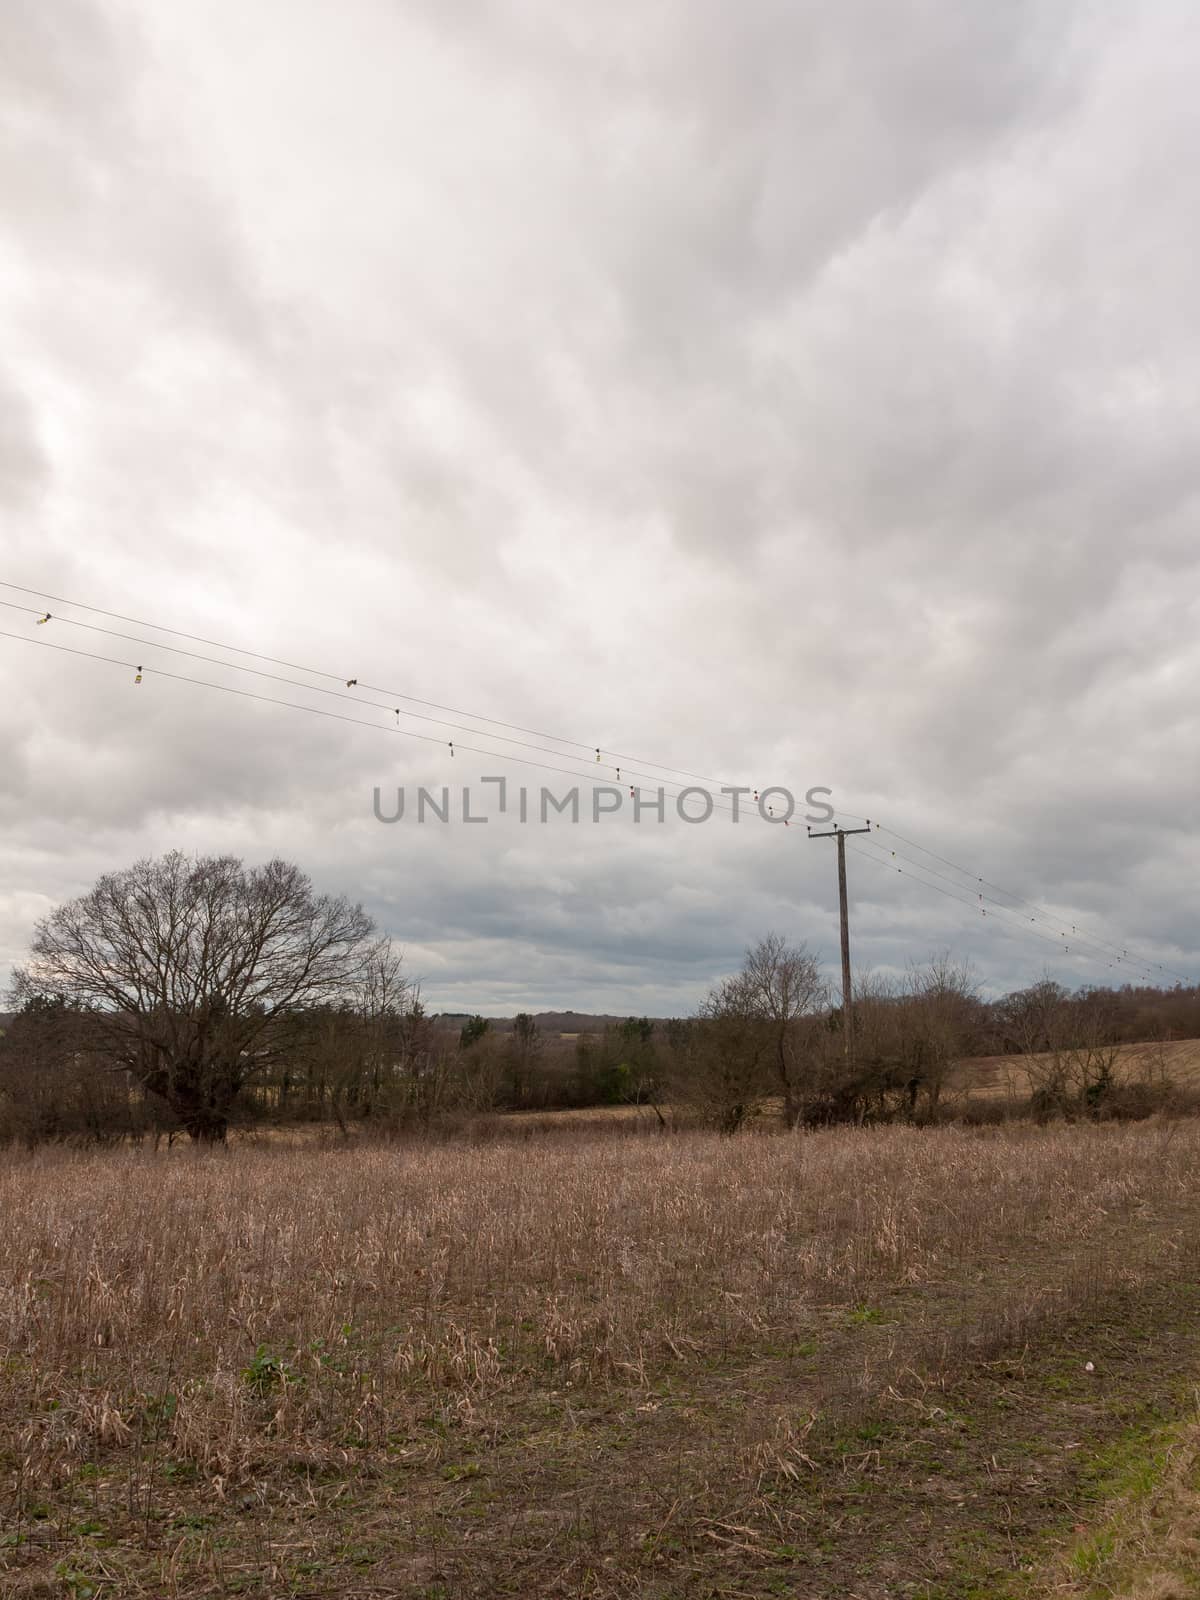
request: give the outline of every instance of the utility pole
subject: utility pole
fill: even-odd
[[[871,832],[870,822],[867,818],[867,827],[847,831],[840,827],[821,833],[815,833],[809,827],[808,836],[812,839],[835,837],[837,842],[842,980],[844,1048],[847,1059],[852,1063],[854,1058],[854,1046],[847,888],[845,853],[845,839],[847,835]]]

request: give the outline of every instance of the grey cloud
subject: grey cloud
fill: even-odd
[[[17,249],[0,289],[11,367],[0,397],[0,492],[23,513],[2,575],[440,701],[735,780],[831,784],[841,801],[1018,890],[1194,965],[1197,614],[1195,257],[1196,41],[1186,5],[961,8],[944,3],[566,8],[534,3],[166,8],[75,4],[5,13],[3,195]],[[358,892],[426,966],[430,1000],[601,1004],[613,1009],[682,1009],[767,926],[834,950],[830,848],[722,828],[390,831],[368,820],[372,784],[461,779],[446,750],[148,679],[5,642],[0,810],[8,841],[0,945],[19,949],[35,905],[85,886],[100,869],[166,844],[297,855],[325,885]],[[866,858],[854,860],[856,958],[887,969],[960,939],[992,984],[1036,975],[1048,952]]]

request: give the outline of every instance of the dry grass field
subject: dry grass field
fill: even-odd
[[[970,1597],[1137,1592],[1157,1503],[1177,1504],[1193,1481],[1182,1454],[1200,1366],[1200,1120],[1129,1125],[856,1130],[740,1137],[549,1131],[527,1140],[380,1148],[270,1142],[218,1151],[5,1152],[0,1159],[1,1589],[6,1596],[422,1596],[749,1596]],[[1156,1600],[1176,1591],[1147,1566]]]
[[[1153,1085],[1167,1080],[1179,1090],[1194,1095],[1200,1087],[1200,1039],[1120,1045],[1116,1051],[1115,1076],[1120,1083],[1143,1081]],[[1026,1101],[1034,1085],[1028,1065],[1019,1055],[965,1058],[957,1067],[952,1078],[952,1100],[1008,1098],[1015,1103]],[[1045,1058],[1034,1057],[1034,1069]]]

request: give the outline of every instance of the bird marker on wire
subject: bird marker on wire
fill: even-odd
[[[346,688],[357,686],[358,682],[358,678],[353,678],[346,680]]]
[[[601,759],[601,752],[599,747],[595,747],[595,758],[597,763],[599,763]]]
[[[37,618],[37,625],[42,625],[52,620],[52,615],[48,610],[44,616]]]
[[[452,740],[448,742],[449,744],[449,749],[451,757],[453,758],[455,754],[453,741]]]
[[[135,685],[143,683],[143,668],[139,665],[136,669],[135,677],[133,681]]]
[[[395,714],[397,726],[399,726],[400,719],[401,713],[400,708],[395,708]]]

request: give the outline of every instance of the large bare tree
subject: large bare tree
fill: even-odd
[[[200,1141],[224,1140],[233,1103],[243,1085],[291,1047],[296,1025],[307,1010],[353,995],[372,945],[373,923],[359,904],[316,893],[302,870],[279,859],[251,869],[233,857],[191,857],[174,852],[102,877],[89,893],[60,907],[37,925],[29,965],[17,976],[17,995],[56,996],[87,1014],[95,1045],[169,1107],[183,1129]]]

